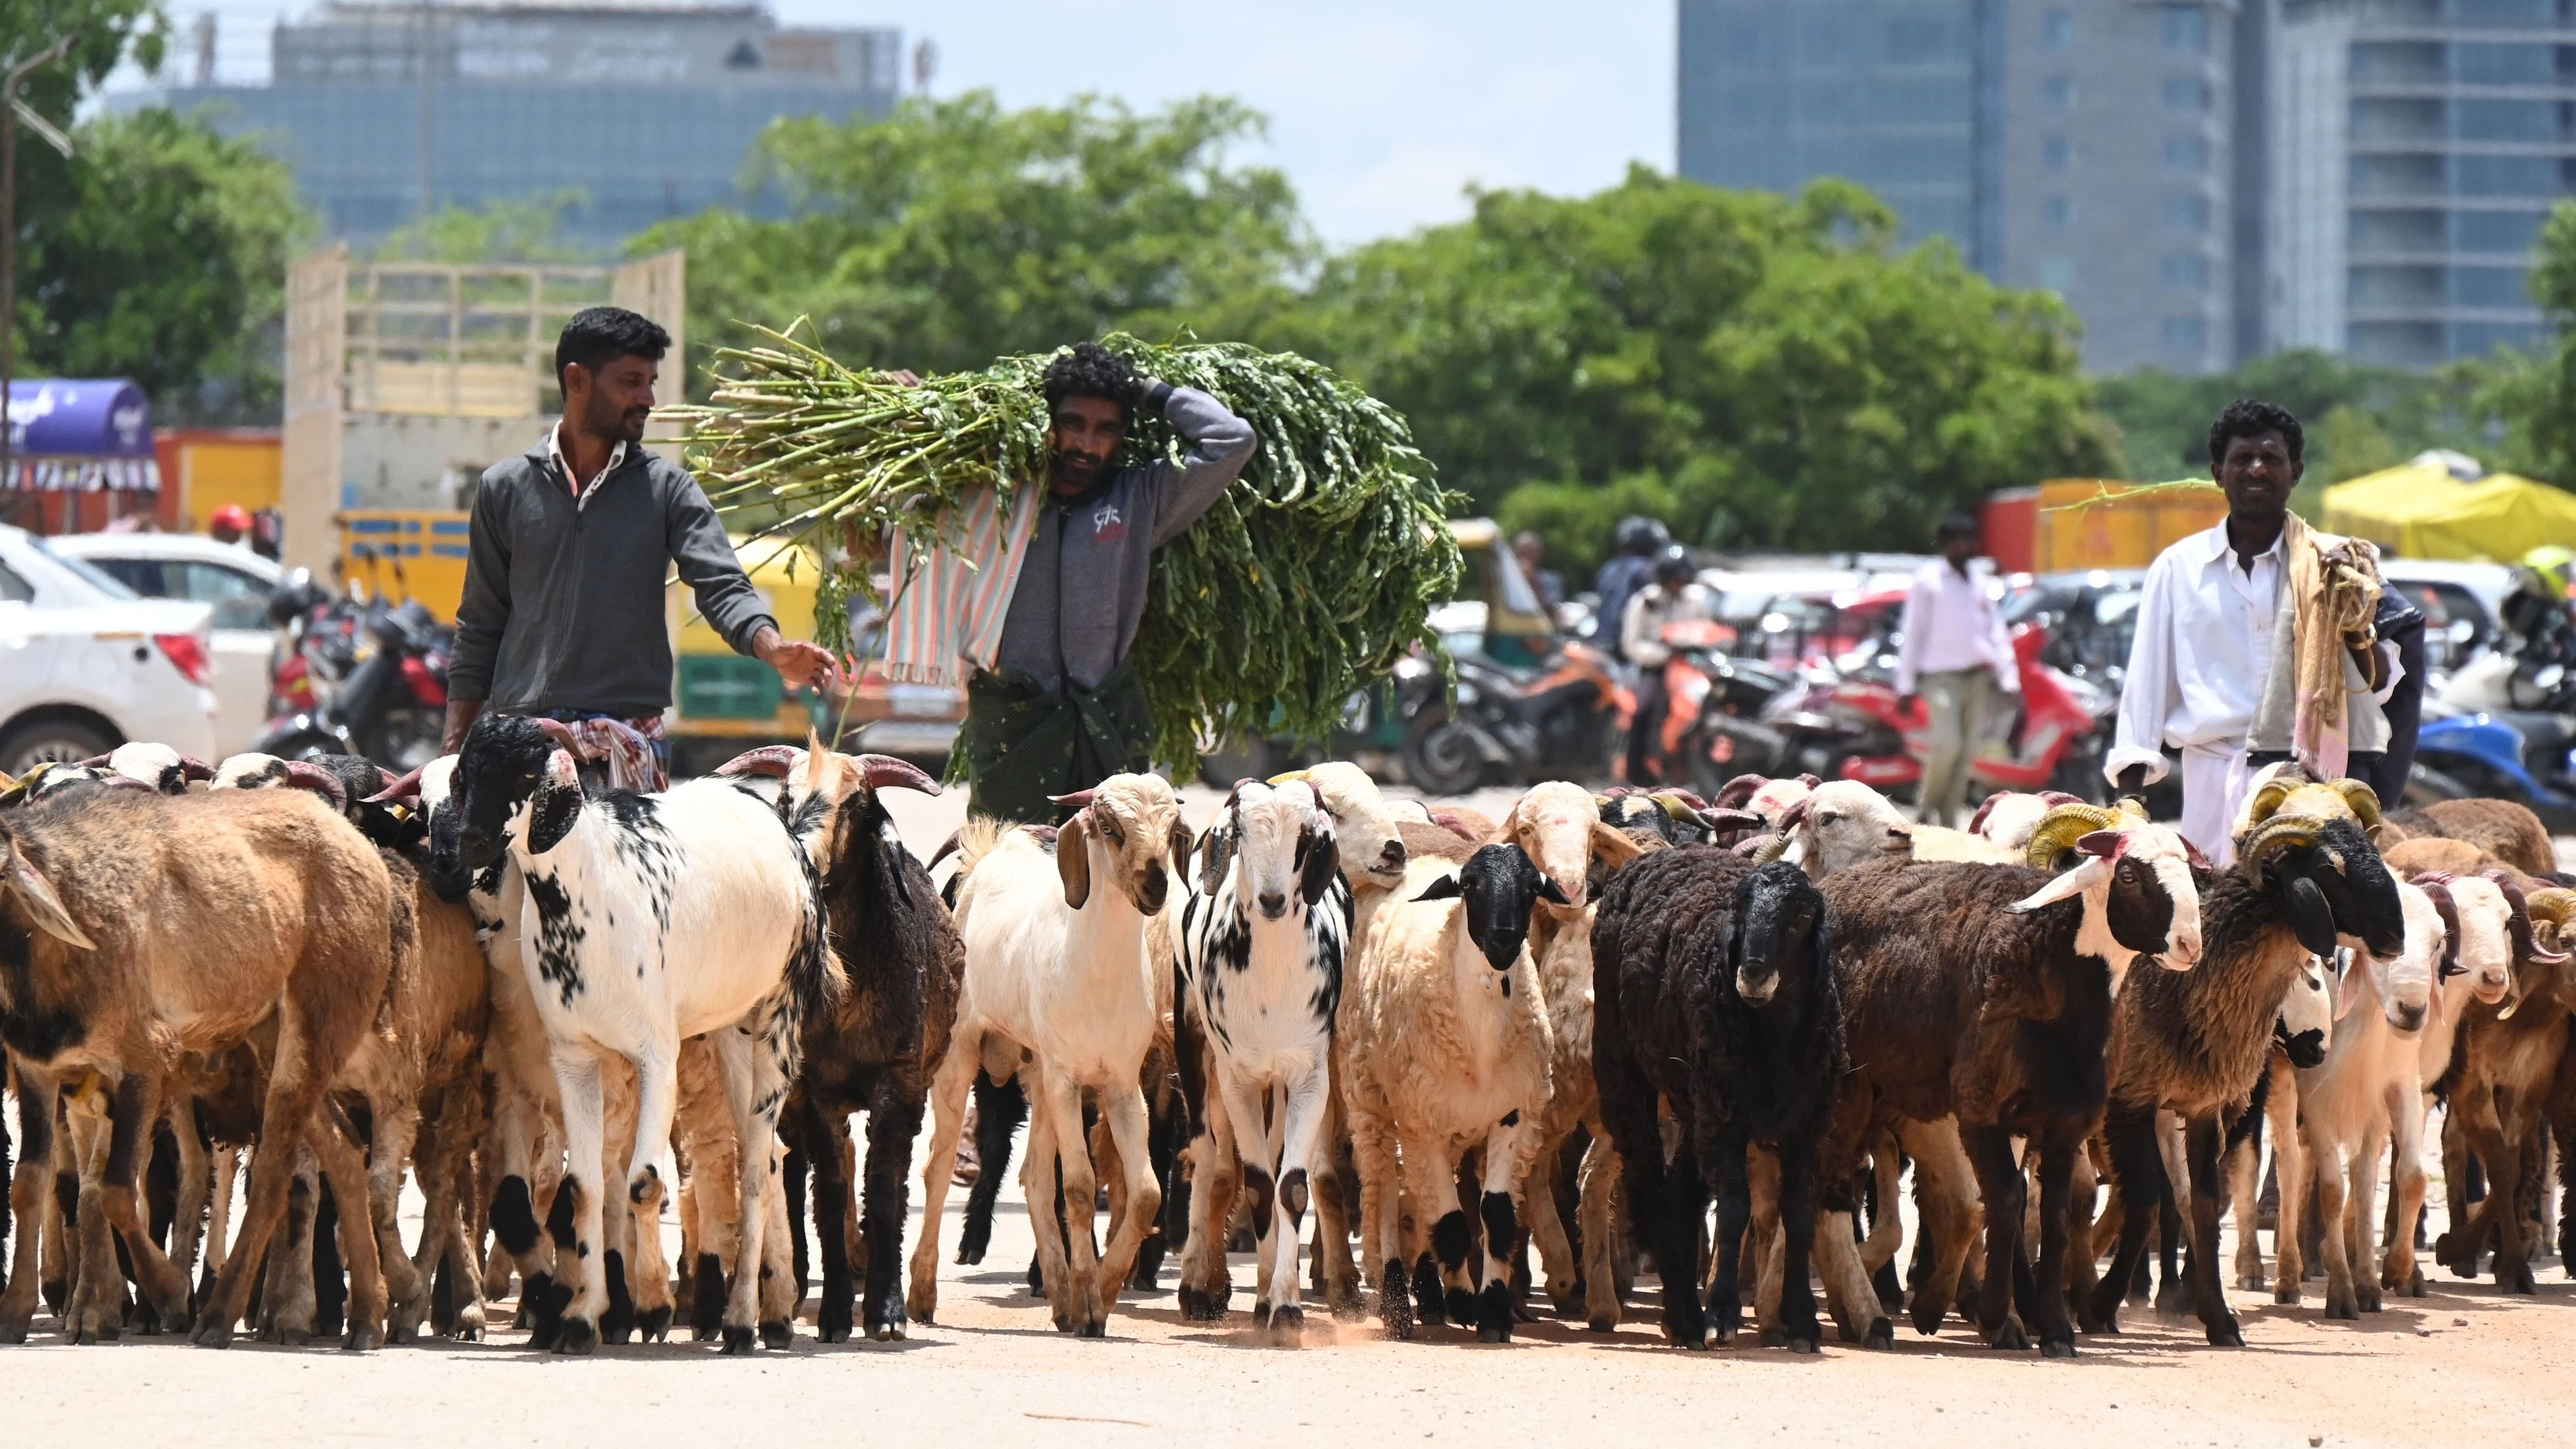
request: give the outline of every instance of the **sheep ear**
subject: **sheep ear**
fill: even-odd
[[[1590,838],[1591,854],[1607,868],[1614,871],[1632,861],[1645,849],[1623,832],[1605,823],[1597,821],[1592,826]]]
[[[2008,912],[2019,914],[2028,913],[2058,902],[2078,897],[2106,874],[2107,868],[2098,858],[2089,857],[2076,867],[2052,878],[2033,894],[2008,906]]]
[[[1209,829],[1200,848],[1201,895],[1212,896],[1218,891],[1230,866],[1234,837],[1228,823],[1230,817],[1221,816]]]
[[[1166,867],[1177,881],[1185,879],[1194,845],[1194,837],[1185,822],[1176,819],[1170,830],[1169,839],[1170,858]]]
[[[1086,810],[1075,814],[1058,832],[1056,856],[1067,907],[1079,911],[1086,903],[1091,889],[1088,843],[1093,829]]]
[[[0,832],[0,852],[5,852],[5,866],[0,866],[0,883],[19,898],[37,927],[67,943],[84,950],[95,950],[95,944],[72,919],[52,886],[5,834]]]
[[[528,845],[529,854],[542,855],[554,849],[570,832],[584,805],[583,794],[577,781],[568,785],[556,777],[564,771],[550,769],[548,777],[540,783],[531,800]],[[558,751],[555,759],[568,761],[569,757]]]
[[[1414,900],[1418,902],[1458,898],[1462,895],[1460,879],[1455,873],[1436,877]]]
[[[1323,898],[1339,871],[1337,839],[1329,830],[1320,830],[1310,825],[1301,832],[1300,846],[1303,857],[1300,891],[1304,903],[1311,908]]]
[[[2333,1019],[2340,1024],[2364,994],[2364,977],[2368,969],[2367,963],[2357,956],[2343,965],[2336,990]]]
[[[1539,898],[1561,906],[1571,906],[1571,901],[1563,889],[1549,876],[1542,872],[1538,874],[1536,891]]]

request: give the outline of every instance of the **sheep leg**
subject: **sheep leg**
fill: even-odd
[[[1812,1354],[1820,1350],[1821,1336],[1811,1270],[1818,1219],[1812,1142],[1783,1143],[1776,1157],[1779,1235],[1785,1244],[1780,1294],[1780,1317],[1775,1328],[1766,1324],[1765,1343],[1771,1342],[1773,1331],[1793,1353]],[[1850,1222],[1844,1215],[1833,1218],[1834,1232],[1846,1246],[1850,1245]]]
[[[920,1234],[910,1261],[910,1282],[906,1305],[910,1320],[926,1324],[935,1321],[939,1251],[944,1204],[952,1174],[965,1108],[981,1055],[981,1033],[962,1029],[953,1034],[930,1087],[929,1100],[933,1124],[931,1140],[920,1170],[924,1193]],[[1000,1173],[999,1164],[986,1162],[984,1172]]]
[[[762,1199],[763,1230],[758,1317],[764,1326],[777,1326],[782,1337],[771,1346],[783,1347],[792,1342],[793,1322],[802,1307],[804,1292],[795,1274],[791,1237],[788,1230],[789,1196],[783,1170],[784,1149],[773,1139],[769,1155],[770,1166]]]
[[[220,1146],[211,1152],[212,1166],[206,1235],[194,1305],[200,1311],[212,1299],[214,1284],[228,1260],[241,1166],[241,1148]]]
[[[1528,1192],[1527,1231],[1545,1276],[1545,1288],[1559,1317],[1572,1317],[1579,1301],[1579,1268],[1573,1244],[1567,1236],[1551,1185],[1550,1190]],[[1577,1122],[1552,1120],[1546,1129],[1540,1161],[1557,1164]]]
[[[1766,1161],[1758,1182],[1748,1170],[1746,1136],[1738,1129],[1727,1127],[1701,1133],[1696,1152],[1708,1192],[1716,1199],[1716,1235],[1710,1279],[1705,1292],[1703,1341],[1731,1345],[1743,1321],[1744,1254],[1747,1225],[1757,1218],[1771,1219],[1779,1210],[1776,1166]],[[1777,1288],[1766,1266],[1758,1275],[1756,1296],[1757,1322],[1761,1322]]]
[[[166,1111],[177,1150],[177,1179],[169,1241],[169,1258],[183,1280],[192,1278],[203,1242],[206,1214],[212,1187],[212,1166],[207,1145],[196,1124],[193,1100],[184,1093],[173,1093]]]
[[[1705,1201],[1703,1169],[1694,1146],[1686,1139],[1677,1145],[1668,1164],[1653,1090],[1640,1080],[1603,1091],[1603,1115],[1615,1142],[1628,1142],[1631,1148],[1617,1151],[1622,1186],[1637,1239],[1653,1254],[1662,1284],[1662,1325],[1667,1344],[1696,1352],[1719,1340],[1719,1327],[1709,1321],[1698,1284],[1698,1232]],[[1750,1213],[1749,1200],[1737,1203],[1731,1233],[1727,1225],[1728,1206],[1720,1201],[1720,1237],[1739,1240]]]
[[[1011,1159],[1014,1137],[1031,1113],[1026,1086],[1014,1075],[994,1077],[991,1062],[985,1063],[972,1084],[975,1150],[979,1169],[964,1206],[955,1262],[962,1266],[981,1265],[988,1250],[993,1217]]]
[[[2474,1211],[2468,1192],[2472,1170],[2471,1149],[2465,1118],[2472,1109],[2472,1098],[2489,1095],[2479,1089],[2453,1092],[2445,1109],[2441,1141],[2446,1197],[2446,1231],[2436,1239],[2433,1248],[2437,1261],[2460,1278],[2475,1279],[2481,1245],[2466,1232]]]
[[[2085,1150],[2086,1128],[2058,1119],[2031,1141],[2031,1150],[2038,1158],[2040,1221],[2040,1248],[2032,1285],[2040,1348],[2044,1358],[2074,1357],[2074,1330],[2066,1294],[2067,1262],[2071,1230],[2071,1204],[2075,1163]]]
[[[2022,1350],[2031,1347],[2025,1329],[2013,1312],[2014,1273],[2018,1266],[2027,1271],[2022,1259],[2021,1238],[2026,1193],[2023,1175],[2014,1157],[2011,1134],[2004,1128],[1988,1124],[1973,1125],[1960,1123],[1961,1140],[1979,1180],[1986,1222],[1986,1251],[1979,1316],[1980,1334],[1991,1348]]]
[[[188,1279],[152,1237],[141,1214],[137,1190],[138,1175],[160,1117],[163,1082],[157,1073],[130,1070],[118,1083],[111,1106],[110,1133],[101,1191],[104,1220],[123,1240],[138,1281],[159,1316],[160,1329],[184,1334],[190,1323]],[[151,1320],[147,1317],[144,1331],[153,1331]]]
[[[1618,1232],[1616,1192],[1621,1174],[1620,1157],[1606,1129],[1597,1120],[1589,1124],[1591,1140],[1583,1159],[1579,1177],[1579,1223],[1584,1283],[1586,1327],[1595,1332],[1613,1332],[1623,1316],[1615,1258]]]
[[[94,1096],[78,1095],[65,1099],[65,1115],[75,1172],[76,1199],[67,1234],[74,1262],[70,1303],[63,1320],[69,1340],[77,1345],[111,1341],[120,1337],[125,1314],[125,1281],[117,1257],[116,1229],[108,1220],[103,1202],[111,1125]]]
[[[1542,1108],[1535,1104],[1507,1117],[1510,1125],[1499,1124],[1488,1131],[1485,1142],[1479,1210],[1483,1242],[1481,1285],[1475,1295],[1479,1342],[1509,1342],[1518,1315],[1509,1287],[1513,1262],[1520,1252],[1522,1230],[1517,1220],[1516,1200],[1554,1192],[1553,1173],[1541,1177],[1530,1170],[1543,1152]]]
[[[1424,1324],[1456,1322],[1462,1325],[1475,1320],[1475,1297],[1466,1285],[1466,1260],[1474,1239],[1474,1228],[1461,1205],[1456,1178],[1456,1162],[1446,1141],[1428,1141],[1407,1135],[1400,1138],[1399,1149],[1405,1196],[1410,1200],[1417,1224],[1428,1224],[1429,1247],[1415,1258],[1412,1290]]]
[[[1969,1160],[1954,1119],[1945,1118],[1935,1123],[1901,1123],[1896,1130],[1904,1150],[1914,1159],[1918,1197],[1933,1255],[1930,1270],[1913,1285],[1912,1322],[1920,1334],[1934,1335],[1955,1305],[1966,1318],[1969,1309],[1960,1296],[1961,1277],[1980,1234],[1982,1207],[1974,1166]]]
[[[479,1097],[470,1105],[463,1098],[480,1089],[459,1083],[446,1088],[438,1116],[426,1124],[414,1147],[415,1173],[423,1199],[422,1232],[413,1268],[434,1286],[442,1268],[453,1269],[462,1235],[462,1195],[460,1188],[465,1165],[460,1143],[468,1137],[466,1117],[480,1115]],[[469,1341],[481,1338],[483,1326],[482,1302],[476,1275],[451,1270],[446,1292],[465,1299],[451,1308],[439,1308],[434,1290],[430,1325],[433,1333]]]
[[[2216,1110],[2199,1113],[2185,1122],[2184,1154],[2188,1171],[2188,1183],[2174,1187],[2178,1197],[2187,1193],[2188,1250],[2185,1264],[2193,1291],[2193,1307],[2204,1326],[2207,1341],[2214,1346],[2244,1347],[2241,1327],[2225,1299],[2221,1278],[2219,1243],[2221,1207],[2219,1163],[2226,1133]]]
[[[2109,1152],[2116,1203],[2120,1214],[2120,1232],[2109,1269],[2100,1277],[2089,1303],[2082,1308],[2082,1327],[2087,1333],[2120,1333],[2119,1311],[2159,1222],[2158,1198],[2165,1171],[2152,1112],[2115,1103],[2107,1110],[2100,1133]],[[1993,1236],[1994,1220],[1988,1216],[1989,1238]]]
[[[640,1342],[667,1342],[676,1309],[671,1287],[672,1276],[662,1234],[662,1210],[670,1195],[669,1185],[657,1176],[640,1197],[630,1199],[620,1215],[624,1220],[616,1240],[632,1245],[627,1260],[634,1330]]]
[[[401,1238],[399,1212],[405,1169],[412,1161],[419,1130],[418,1100],[397,1096],[385,1102],[370,1102],[372,1132],[367,1151],[370,1221],[385,1274],[390,1303],[386,1328],[387,1342],[411,1342],[428,1313],[429,1278],[417,1269]]]
[[[855,1288],[843,1205],[851,1190],[837,1144],[849,1131],[847,1116],[824,1107],[811,1081],[800,1095],[803,1107],[800,1134],[812,1176],[808,1197],[820,1270],[820,1294],[816,1318],[816,1338],[825,1344],[846,1342],[852,1330]],[[881,1281],[871,1276],[871,1290],[881,1287]]]
[[[1892,1262],[1903,1247],[1903,1230],[1898,1206],[1901,1183],[1900,1158],[1894,1133],[1882,1132],[1874,1135],[1870,1166],[1877,1205],[1866,1241],[1858,1248],[1864,1268],[1873,1275]]]
[[[2390,1212],[2386,1232],[2382,1284],[2386,1290],[2403,1296],[2424,1297],[2427,1287],[2416,1258],[2416,1239],[2427,1185],[2422,1159],[2423,1109],[2420,1092],[2403,1084],[2390,1097],[2392,1156]]]
[[[2066,1291],[2069,1303],[2086,1302],[2098,1280],[2098,1253],[2092,1252],[2094,1215],[2099,1185],[2098,1170],[2089,1150],[2090,1134],[2074,1154],[2068,1216],[2068,1239]]]
[[[307,1130],[338,1216],[337,1241],[348,1277],[348,1294],[342,1347],[350,1351],[366,1351],[382,1345],[388,1301],[387,1290],[371,1208],[367,1159],[360,1138],[336,1109],[326,1108]]]
[[[1095,1292],[1095,1337],[1105,1334],[1105,1317],[1128,1279],[1146,1236],[1159,1221],[1162,1189],[1152,1163],[1149,1114],[1142,1092],[1132,1078],[1121,1078],[1104,1090],[1100,1113],[1108,1127],[1125,1185],[1123,1209],[1112,1221],[1111,1235],[1094,1268],[1098,1276]],[[1083,1200],[1086,1241],[1091,1197]],[[1279,1128],[1275,1120],[1269,1131],[1275,1142]],[[1077,1260],[1085,1245],[1076,1244]]]
[[[1222,1321],[1233,1289],[1227,1263],[1225,1236],[1242,1178],[1238,1143],[1222,1082],[1215,1091],[1204,1094],[1188,1156],[1191,1167],[1189,1216],[1177,1294],[1182,1317],[1189,1321]]]
[[[2537,1127],[2537,1103],[2510,1089],[2499,1088],[2496,1094],[2504,1131],[2499,1135],[2492,1156],[2484,1146],[2479,1151],[2490,1163],[2490,1191],[2482,1207],[2495,1232],[2494,1282],[2501,1291],[2520,1294],[2536,1293],[2536,1285],[2529,1260],[2535,1226],[2526,1210],[2525,1193],[2533,1187],[2540,1154],[2531,1146]]]
[[[1276,1087],[1272,1134],[1280,1144],[1278,1202],[1273,1214],[1275,1236],[1270,1325],[1274,1338],[1292,1342],[1302,1330],[1303,1310],[1299,1300],[1298,1255],[1312,1182],[1321,1145],[1320,1137],[1331,1092],[1329,1060],[1318,1060],[1303,1079]],[[1284,1216],[1284,1230],[1276,1221]]]
[[[2264,1271],[2258,1225],[2259,1165],[2261,1160],[2260,1133],[2230,1148],[2224,1163],[2230,1209],[2238,1237],[2234,1258],[2235,1285],[2239,1290],[2260,1291],[2269,1287],[2269,1280]]]
[[[14,1070],[20,1155],[10,1179],[9,1192],[16,1233],[5,1290],[0,1292],[0,1344],[24,1344],[37,1304],[37,1292],[41,1278],[41,1241],[46,1235],[46,1209],[53,1185],[58,1088],[52,1078],[21,1065]]]
[[[314,1335],[317,1313],[314,1246],[322,1187],[317,1159],[311,1148],[298,1140],[284,1149],[294,1162],[281,1234],[260,1266],[264,1281],[257,1335],[263,1340],[298,1346],[308,1344]]]
[[[1094,1286],[1093,1263],[1086,1261],[1080,1274],[1071,1271],[1071,1215],[1080,1213],[1082,1246],[1087,1261],[1092,1248],[1093,1192],[1087,1189],[1076,1203],[1063,1160],[1063,1143],[1082,1141],[1078,1094],[1069,1081],[1061,1082],[1064,1097],[1070,1099],[1070,1135],[1060,1137],[1057,1083],[1042,1083],[1029,1073],[1023,1078],[1032,1106],[1022,1182],[1042,1285],[1057,1332],[1087,1334],[1091,1322],[1086,1301]],[[1083,1161],[1084,1177],[1090,1177],[1087,1155]]]
[[[1380,1320],[1391,1336],[1401,1339],[1413,1338],[1416,1324],[1405,1267],[1396,1155],[1382,1119],[1369,1112],[1349,1110],[1345,1104],[1358,1177],[1362,1254],[1378,1279]],[[1223,1230],[1223,1219],[1211,1219],[1219,1232]]]
[[[1324,1295],[1337,1319],[1356,1322],[1364,1313],[1360,1290],[1360,1274],[1351,1249],[1356,1167],[1345,1173],[1341,1159],[1351,1139],[1338,1091],[1328,1094],[1315,1171],[1316,1245]]]
[[[784,1096],[786,1074],[776,1054],[746,1026],[709,1033],[735,1132],[737,1231],[729,1292],[723,1320],[723,1352],[731,1356],[751,1353],[756,1335],[767,1347],[786,1348],[791,1333],[785,1321],[762,1321],[760,1296],[767,1222],[766,1194],[775,1139],[776,1116]],[[658,1108],[665,1112],[676,1085],[676,1059],[670,1065],[638,1063],[642,1112],[632,1181],[642,1187],[648,1133]]]
[[[869,1108],[865,1170],[864,1247],[867,1257],[864,1289],[863,1323],[870,1337],[877,1342],[901,1341],[908,1336],[902,1277],[902,1237],[906,1221],[910,1156],[922,1123],[924,1099],[919,1090],[886,1072],[877,1081]]]
[[[560,1355],[588,1355],[595,1351],[607,1298],[601,1247],[604,1242],[603,1187],[606,1181],[603,1061],[589,1048],[577,1046],[551,1054],[564,1118],[566,1164],[549,1217],[555,1239],[557,1268],[572,1280],[573,1296],[563,1310],[551,1350]]]
[[[207,1312],[199,1314],[191,1341],[202,1347],[228,1348],[236,1325],[245,1312],[252,1287],[251,1275],[262,1266],[277,1228],[286,1213],[288,1193],[299,1157],[293,1146],[314,1122],[326,1086],[323,1070],[314,1060],[317,1035],[292,991],[285,1006],[262,1113],[259,1140],[265,1149],[254,1153],[241,1233],[226,1261]]]

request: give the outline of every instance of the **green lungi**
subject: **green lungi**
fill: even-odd
[[[1049,691],[1035,677],[1022,671],[978,672],[968,681],[968,709],[956,748],[971,786],[969,814],[1033,824],[1057,824],[1069,814],[1048,798],[1091,788],[1110,774],[1149,770],[1154,729],[1149,703],[1132,662],[1122,661],[1095,689],[1085,690],[1068,680],[1061,691]]]

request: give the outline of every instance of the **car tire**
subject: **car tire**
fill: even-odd
[[[74,762],[109,752],[119,742],[99,726],[76,715],[41,715],[19,722],[0,735],[0,771],[13,777],[25,774],[37,765],[48,762]]]

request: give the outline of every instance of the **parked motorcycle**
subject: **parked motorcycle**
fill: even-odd
[[[447,700],[446,676],[453,635],[416,599],[397,604],[352,593],[338,597],[281,589],[279,609],[289,616],[282,625],[291,643],[276,666],[271,693],[277,712],[253,750],[291,759],[326,753],[359,754],[402,773],[435,758],[443,738]]]
[[[2531,808],[2555,834],[2576,831],[2576,722],[2565,715],[2529,712],[2478,711],[2425,719],[2420,728],[2408,798],[2430,800],[2488,796],[2519,801]]]
[[[1439,671],[1431,669],[1406,682],[1396,706],[1404,727],[1400,756],[1408,781],[1432,795],[1466,793],[1488,783],[1525,782],[1560,776],[1583,780],[1606,777],[1634,712],[1634,695],[1613,673],[1608,656],[1589,644],[1564,639],[1533,669],[1517,669],[1470,650],[1453,654],[1457,675],[1454,707]]]

